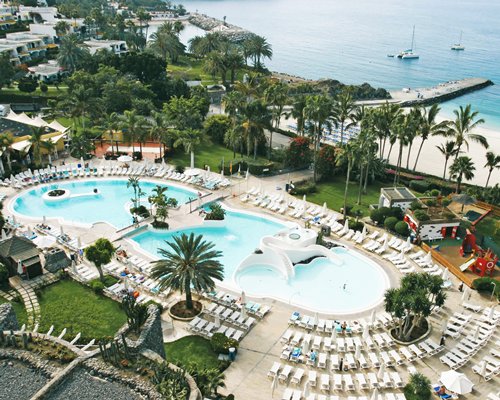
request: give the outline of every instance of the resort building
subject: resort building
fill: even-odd
[[[25,274],[31,278],[42,275],[42,263],[39,254],[39,249],[31,240],[23,236],[13,236],[4,240],[0,241],[0,259],[7,268],[10,276],[13,276]]]
[[[0,30],[5,30],[16,23],[16,20],[12,12],[12,8],[8,5],[3,3],[0,3]]]
[[[408,224],[412,232],[422,241],[433,240],[437,240],[447,238],[455,239],[457,236],[458,228],[460,224],[460,220],[452,212],[444,212],[428,207],[426,215],[430,216],[428,220],[420,220],[416,217],[419,215],[407,208],[404,218],[404,221]]]
[[[110,51],[119,56],[123,55],[128,53],[128,48],[126,42],[121,40],[91,40],[83,42],[88,46],[89,51],[92,55],[99,51],[105,50]]]
[[[42,22],[44,21],[57,23],[58,9],[55,7],[35,7],[19,5],[18,17],[20,21],[26,21]]]
[[[62,77],[60,76],[67,74],[67,72],[63,71],[59,65],[56,60],[49,60],[48,63],[41,64],[28,68],[31,74],[41,81],[47,83],[51,83],[56,81]]]
[[[384,207],[392,208],[393,207],[398,207],[405,211],[407,210],[412,202],[418,198],[409,190],[405,187],[394,187],[392,188],[382,188],[381,191],[378,206],[379,208]]]
[[[5,39],[0,39],[0,53],[8,52],[11,63],[15,66],[24,63],[33,59],[45,56],[48,47],[53,45],[53,38],[45,34],[36,34],[25,32],[8,33]]]

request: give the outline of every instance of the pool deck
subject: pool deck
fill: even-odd
[[[282,350],[281,337],[288,327],[288,319],[293,311],[304,311],[287,304],[269,299],[253,299],[248,295],[248,299],[271,305],[273,309],[263,320],[259,322],[241,342],[237,358],[225,372],[226,388],[219,390],[223,394],[233,393],[237,399],[246,400],[281,398],[285,386],[280,384],[272,397],[271,392],[271,382],[266,375],[274,361],[278,361]],[[287,216],[280,216],[273,212],[244,203],[239,200],[239,195],[252,187],[259,187],[270,194],[283,192],[285,183],[291,180],[296,181],[311,175],[309,171],[261,179],[252,177],[247,181],[237,179],[232,187],[218,192],[226,196],[226,201],[232,208],[258,212],[262,214],[289,221],[298,221]],[[69,223],[63,224],[65,232],[74,237],[81,237],[83,243],[88,244],[103,236],[117,240],[116,244],[125,247],[132,254],[147,258],[144,254],[138,253],[128,240],[119,238],[119,234],[107,223],[95,223],[92,229],[86,229]],[[462,398],[478,398],[485,399],[488,393],[498,391],[498,377],[487,382],[479,381],[478,375],[472,372],[471,367],[479,362],[493,348],[499,348],[494,343],[500,339],[498,329],[487,346],[483,348],[463,367],[458,370],[465,373],[476,385],[473,393]],[[454,276],[450,276],[453,287],[448,290],[446,308],[429,319],[433,327],[431,337],[436,343],[440,340],[443,324],[454,311],[464,312],[461,299],[462,295],[457,289],[460,281]],[[424,373],[433,383],[437,381],[440,373],[449,369],[438,360],[440,355],[418,360],[412,363],[418,371]],[[400,272],[390,263],[375,255],[367,252],[342,239],[335,239],[350,248],[354,247],[379,264],[387,274],[392,286],[396,286],[401,276]],[[190,213],[184,206],[177,211],[173,211],[168,221],[173,229],[198,224],[201,219],[197,213]],[[176,340],[188,334],[185,323],[175,321],[171,332],[164,335],[166,341]],[[472,290],[468,302],[485,307],[498,304]],[[399,372],[404,380],[409,376],[405,364],[388,370]],[[7,203],[17,192],[12,188],[2,188],[0,192],[8,195]],[[352,320],[368,316],[372,311],[350,315],[347,319]],[[446,348],[451,349],[457,341],[447,338]],[[364,395],[370,397],[371,393],[354,391],[348,395]],[[33,226],[34,221],[17,218],[24,224]],[[169,304],[181,296],[176,293],[169,298]],[[377,372],[377,369],[367,369],[360,372]],[[319,317],[335,318],[335,315],[319,315]],[[58,222],[48,221],[52,225],[59,227]],[[309,368],[301,364],[300,367],[306,369],[306,378]],[[170,326],[173,322],[165,320],[165,324]],[[305,378],[299,389],[304,387]]]

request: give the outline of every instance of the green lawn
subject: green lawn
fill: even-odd
[[[327,182],[321,182],[316,185],[318,192],[307,195],[307,201],[322,205],[326,201],[328,208],[338,211],[343,207],[345,184],[345,177],[339,176]],[[356,205],[358,193],[358,182],[350,182],[348,196],[347,204],[353,206],[353,210],[359,209],[363,211],[363,217],[369,216],[369,204],[378,204],[380,193],[380,188],[389,186],[387,183],[375,182],[368,186],[367,190],[367,194],[362,196],[362,200],[360,205]]]
[[[197,369],[214,368],[218,368],[219,363],[217,354],[213,352],[210,342],[206,339],[198,336],[186,336],[174,342],[166,343],[164,344],[167,360],[175,364],[179,363],[183,365],[195,365]]]
[[[220,171],[221,162],[224,157],[225,166],[228,166],[230,161],[233,160],[233,152],[225,147],[221,145],[213,143],[205,144],[195,151],[195,167],[200,168],[204,168],[205,164],[209,165],[212,171]],[[190,155],[185,153],[182,148],[177,148],[172,157],[167,157],[167,161],[176,165],[182,165],[186,167],[190,167]],[[256,161],[264,163],[268,160],[258,156]],[[238,152],[235,157],[237,161],[241,160]],[[243,160],[248,160],[245,156]],[[249,160],[253,160],[252,156]]]
[[[482,220],[476,225],[476,231],[486,236],[491,237],[495,242],[500,243],[500,218],[493,215],[486,217]]]
[[[82,337],[79,343],[86,342],[92,339],[104,338],[113,336],[126,321],[126,316],[118,303],[106,297],[95,294],[93,291],[74,281],[66,280],[47,287],[40,293],[39,300],[41,311],[40,332],[47,332],[52,324],[54,327],[54,331],[57,335],[65,328],[67,328],[66,338],[73,338],[79,331]]]
[[[20,328],[23,324],[27,324],[27,314],[23,304],[21,302],[17,301],[16,301],[11,302],[11,303],[14,309]],[[7,303],[8,301],[2,297],[0,297],[0,304]]]

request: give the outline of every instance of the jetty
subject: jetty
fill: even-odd
[[[402,90],[390,91],[392,102],[399,104],[404,107],[408,107],[418,105],[427,105],[446,101],[483,88],[493,85],[493,81],[483,78],[467,78],[465,79],[445,82],[429,88],[403,88]]]
[[[235,25],[230,24],[224,21],[209,16],[204,14],[196,13],[191,13],[188,20],[191,24],[205,31],[213,33],[217,32],[229,38],[230,40],[238,42],[243,41],[255,35],[255,34],[247,30],[242,28]]]

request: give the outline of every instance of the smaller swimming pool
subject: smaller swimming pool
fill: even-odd
[[[90,224],[98,222],[107,222],[117,228],[122,228],[131,224],[132,218],[127,208],[133,197],[133,190],[127,187],[127,179],[99,179],[65,182],[61,182],[39,186],[21,193],[15,200],[12,206],[14,212],[30,217],[41,218],[45,216],[49,218],[62,218],[67,222]],[[177,199],[179,204],[186,204],[190,198],[197,198],[197,193],[189,189],[144,179],[140,181],[141,190],[145,193],[142,197],[143,203],[148,208],[147,199],[157,185],[169,187],[165,195]],[[69,191],[69,197],[48,200],[43,198],[45,194],[54,189]]]

